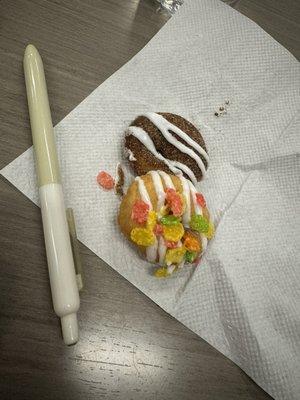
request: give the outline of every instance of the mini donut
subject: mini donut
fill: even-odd
[[[191,123],[182,117],[171,113],[159,113],[149,112],[137,117],[126,131],[125,136],[125,152],[136,175],[143,175],[152,170],[160,170],[177,175],[183,174],[187,179],[191,180],[194,184],[202,179],[207,169],[209,160],[206,147],[203,138],[197,128]]]
[[[152,171],[137,178],[132,182],[122,200],[119,211],[118,220],[121,232],[131,241],[136,244],[141,253],[146,260],[156,265],[155,276],[164,277],[171,275],[174,271],[181,268],[186,264],[196,264],[206,248],[208,240],[213,236],[214,228],[203,195],[197,192],[196,188],[189,180],[182,176],[177,176],[161,171]]]

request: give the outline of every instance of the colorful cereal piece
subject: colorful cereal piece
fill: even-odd
[[[185,246],[187,250],[197,252],[201,251],[201,245],[199,241],[195,236],[188,234],[186,234],[184,240],[184,246]]]
[[[163,278],[168,276],[168,273],[167,268],[162,268],[164,267],[160,268],[159,268],[155,270],[154,275],[155,277],[159,278]]]
[[[205,235],[208,239],[212,239],[213,235],[214,237],[215,231],[215,230],[213,222],[209,221],[209,225],[208,230],[205,234]]]
[[[153,230],[154,234],[158,236],[163,234],[163,226],[161,224],[157,223],[154,228]]]
[[[170,241],[177,242],[181,239],[184,234],[184,229],[182,224],[180,222],[179,224],[171,226],[163,225],[163,235],[165,239]]]
[[[142,224],[146,222],[147,220],[149,209],[150,208],[149,205],[142,200],[138,200],[133,204],[131,217],[133,221],[139,224]]]
[[[171,188],[167,188],[166,191],[166,199],[167,203],[170,207],[172,212],[175,216],[180,216],[182,215],[184,210],[184,206],[183,197],[173,189]]]
[[[169,212],[169,207],[167,205],[163,205],[165,206],[162,206],[158,213],[160,217],[167,215]]]
[[[153,232],[148,229],[144,228],[134,228],[131,232],[131,240],[138,245],[143,246],[148,246],[152,245],[155,241],[155,236]]]
[[[186,250],[184,246],[181,247],[173,249],[168,249],[166,253],[165,259],[165,263],[168,265],[175,264],[179,264],[182,260],[186,252]]]
[[[194,214],[191,219],[190,224],[190,228],[196,231],[203,233],[207,233],[209,229],[209,224],[207,220],[201,215]]]
[[[97,183],[102,187],[105,189],[110,190],[114,188],[115,184],[115,182],[112,176],[106,172],[104,171],[100,171],[97,176]]]
[[[162,217],[160,221],[163,225],[169,225],[167,226],[176,225],[181,222],[180,221],[179,217],[177,217],[173,215],[169,215]]]
[[[166,188],[165,190],[166,196],[166,200],[167,202],[171,202],[173,196],[176,195],[176,190],[172,188]]]
[[[191,263],[193,263],[196,258],[197,254],[197,252],[193,251],[186,251],[185,256],[185,258],[186,262]]]
[[[197,202],[202,208],[206,207],[206,202],[204,196],[200,193],[196,193],[196,198]]]
[[[166,247],[172,249],[177,248],[178,246],[178,242],[170,241],[166,240],[165,243]]]
[[[157,214],[154,210],[150,210],[148,214],[147,223],[147,227],[149,230],[153,231],[154,227],[156,226]]]

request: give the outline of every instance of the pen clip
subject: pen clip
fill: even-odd
[[[72,208],[67,208],[66,213],[69,231],[74,262],[76,278],[77,286],[79,291],[83,290],[83,286],[82,265],[80,255],[78,239],[77,238],[75,220],[73,210]]]

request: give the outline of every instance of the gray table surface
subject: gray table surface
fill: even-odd
[[[86,248],[80,245],[85,274],[85,289],[82,295],[79,316],[81,338],[77,346],[66,348],[61,341],[59,322],[52,309],[40,214],[39,209],[3,179],[0,179],[0,371],[0,399],[7,399],[169,399],[266,399],[271,398],[236,366],[204,341],[163,311]],[[0,116],[0,169],[32,145],[23,79],[22,60],[25,45],[32,41],[40,51],[44,60],[54,125],[58,122],[95,88],[141,49],[166,21],[167,17],[157,13],[155,0],[0,0],[0,85],[1,89]],[[299,58],[300,54],[299,2],[295,0],[242,0],[227,2],[254,20]]]

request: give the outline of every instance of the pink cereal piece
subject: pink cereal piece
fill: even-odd
[[[173,215],[177,216],[181,216],[183,212],[183,205],[182,198],[175,190],[171,188],[168,188],[165,190],[166,194],[166,200],[172,211]]]
[[[97,183],[102,187],[107,190],[110,190],[114,188],[115,184],[114,178],[111,175],[104,171],[100,171],[97,176]]]
[[[134,204],[132,210],[131,219],[135,222],[141,224],[145,223],[147,220],[148,215],[150,206],[142,200],[137,200]]]
[[[197,202],[202,208],[206,207],[206,202],[204,196],[200,193],[196,193],[196,198]]]
[[[177,248],[178,246],[178,242],[171,241],[167,240],[165,240],[165,244],[167,248],[172,249]]]
[[[156,224],[153,231],[154,231],[154,234],[158,236],[161,235],[162,235],[163,231],[163,228],[161,224]]]

